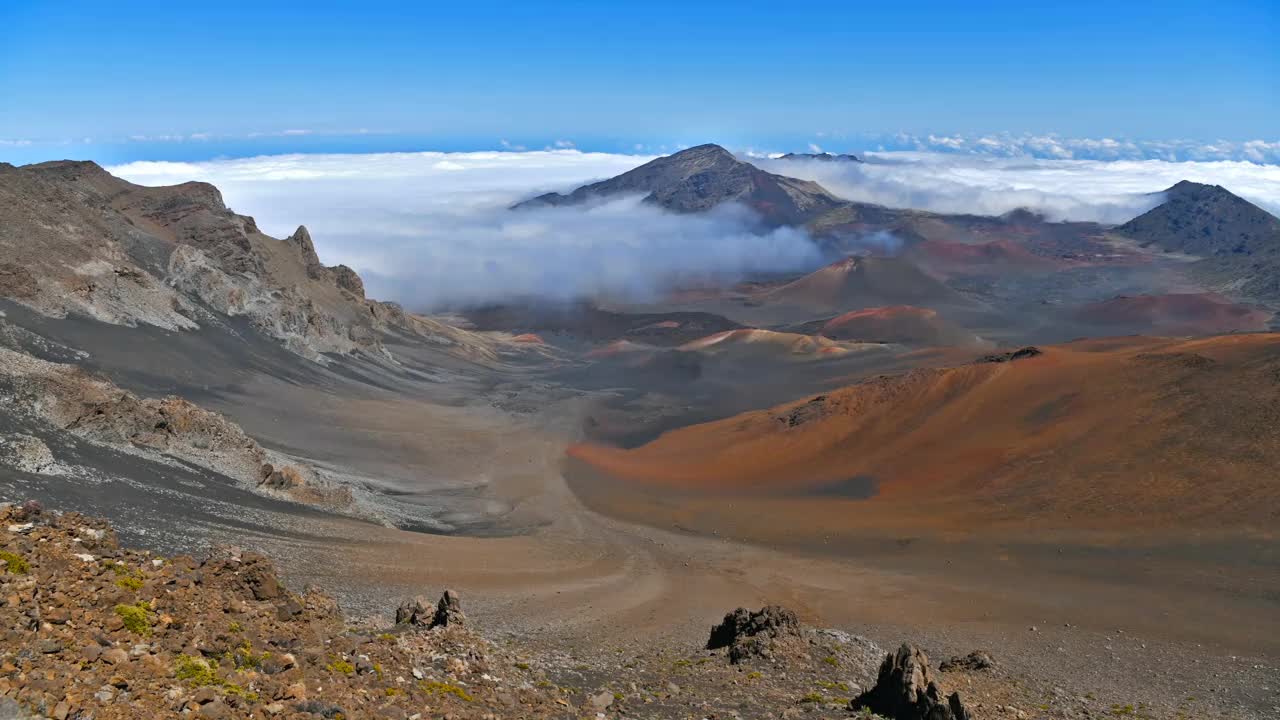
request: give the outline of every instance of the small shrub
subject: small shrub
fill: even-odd
[[[799,702],[803,704],[820,704],[825,702],[825,698],[822,694],[815,691],[812,691],[802,696]]]
[[[402,689],[394,687],[387,687],[385,690],[385,695],[389,697],[403,696],[405,693]]]
[[[243,631],[243,626],[238,622],[233,622],[229,626],[229,632],[235,633],[239,633]]]
[[[529,664],[524,662],[517,662],[513,664],[518,670],[526,671],[530,668]]]
[[[839,667],[840,664],[838,659],[834,656],[829,655],[823,658],[821,661],[833,667]]]
[[[143,586],[143,580],[135,576],[129,575],[120,577],[115,580],[115,585],[124,589],[134,591],[140,590]]]
[[[386,642],[391,642],[395,640],[395,635],[388,633],[382,633],[377,636],[378,640]]]
[[[353,675],[355,672],[355,668],[353,664],[345,660],[338,659],[331,662],[326,667],[330,672],[348,675]]]
[[[432,695],[452,695],[459,698],[464,701],[469,702],[473,700],[472,696],[459,686],[449,683],[441,682],[433,680],[425,680],[418,683],[422,690]]]
[[[152,634],[152,625],[153,621],[150,606],[146,603],[141,601],[132,605],[117,605],[114,609],[115,614],[121,618],[126,629],[138,635],[148,636]]]
[[[816,684],[822,688],[828,690],[844,692],[848,692],[849,688],[845,683],[841,682],[822,681],[820,680]]]
[[[0,551],[0,560],[4,560],[6,564],[5,569],[8,574],[23,575],[28,573],[30,569],[30,565],[26,559],[16,554],[6,551]]]
[[[752,671],[746,675],[747,679],[752,680],[757,680],[762,678],[762,673],[759,671]]]
[[[186,655],[179,655],[175,661],[175,675],[177,679],[187,682],[194,687],[217,686],[222,684],[216,673],[217,661],[210,661],[203,658]]]
[[[223,686],[223,691],[225,695],[241,698],[249,702],[256,702],[259,698],[258,693],[250,690],[246,690],[237,684],[231,683],[225,683]]]

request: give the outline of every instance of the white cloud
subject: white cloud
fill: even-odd
[[[619,174],[649,160],[651,156],[550,150],[453,153],[430,152],[341,155],[287,155],[199,162],[136,162],[109,169],[128,180],[152,186],[200,179],[217,184],[233,209],[256,217],[264,231],[281,238],[306,223],[326,264],[348,263],[365,276],[372,295],[422,307],[451,302],[480,302],[527,294],[567,297],[596,293],[647,293],[678,276],[733,275],[759,269],[803,269],[821,261],[807,237],[795,230],[756,233],[750,214],[733,206],[705,216],[670,215],[629,198],[587,208],[547,208],[513,213],[506,208],[517,200]],[[866,164],[752,158],[763,168],[815,180],[846,199],[954,213],[999,214],[1022,206],[1038,210],[1053,218],[1123,222],[1158,202],[1157,192],[1183,179],[1219,184],[1273,212],[1280,212],[1280,166],[1237,161],[1171,162],[1160,160],[1070,160],[928,152],[868,152]],[[1115,139],[1095,141],[1098,147],[1124,146]]]
[[[815,143],[809,143],[808,148],[811,153],[822,153],[823,151],[819,145]]]
[[[772,171],[818,181],[834,193],[851,200],[953,213],[1000,214],[1023,206],[1037,210],[1056,220],[1088,220],[1113,223],[1123,222],[1155,205],[1160,199],[1151,195],[1185,179],[1224,187],[1274,213],[1280,213],[1280,166],[1237,161],[1175,162],[1160,160],[1073,160],[944,153],[942,152],[867,152],[865,164],[804,161],[758,160],[758,164]],[[1097,147],[1122,146],[1117,140],[1098,140]],[[948,145],[954,138],[934,138],[935,144]]]
[[[968,136],[960,134],[919,136],[903,133],[890,136],[871,137],[867,147],[882,147],[891,150],[935,151],[1010,157],[1028,157],[1046,159],[1139,160],[1192,161],[1233,160],[1275,164],[1280,163],[1280,140],[1225,141],[1165,140],[1151,141],[1108,138],[1072,138],[1051,134],[1045,135],[1004,133]]]
[[[575,143],[571,140],[559,139],[554,142],[554,147],[562,149],[570,149],[575,147]]]
[[[801,270],[822,262],[814,245],[802,231],[787,229],[756,233],[753,216],[741,207],[726,207],[705,215],[671,215],[631,197],[586,208],[545,208],[510,212],[510,203],[550,190],[562,190],[629,170],[652,157],[552,150],[539,152],[405,153],[345,155],[288,155],[192,163],[137,162],[109,169],[115,174],[140,184],[155,185],[200,180],[215,183],[234,210],[254,216],[265,232],[282,238],[300,224],[309,226],[323,262],[348,264],[362,273],[372,296],[399,300],[413,307],[432,307],[443,303],[484,302],[531,294],[567,298],[587,294],[647,295],[675,279],[718,275],[730,278],[752,270]]]

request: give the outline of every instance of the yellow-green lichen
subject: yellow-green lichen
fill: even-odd
[[[140,602],[130,605],[116,605],[113,611],[123,622],[125,628],[138,635],[148,636],[152,634],[153,616],[150,606],[145,602]]]
[[[10,574],[24,575],[28,573],[30,569],[28,561],[24,558],[14,553],[6,551],[0,551],[0,560],[5,561],[5,571]]]

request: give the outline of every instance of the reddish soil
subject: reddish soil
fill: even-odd
[[[1272,313],[1257,307],[1234,303],[1219,295],[1211,293],[1122,296],[1081,307],[1076,314],[1076,318],[1095,325],[1143,329],[1149,332],[1184,335],[1201,335],[1245,331],[1262,331],[1267,329]]]
[[[852,311],[833,318],[822,325],[819,332],[823,336],[838,340],[857,340],[861,341],[939,345],[962,345],[975,343],[979,340],[973,335],[941,318],[937,311],[908,305],[897,305]]]
[[[978,363],[880,378],[791,404],[668,432],[649,444],[629,450],[587,445],[572,446],[569,456],[650,497],[659,490],[689,497],[679,511],[688,516],[706,513],[743,520],[742,532],[768,536],[784,531],[809,535],[910,527],[943,530],[1008,528],[1039,532],[1052,529],[1139,530],[1195,527],[1243,532],[1273,528],[1280,519],[1280,488],[1271,479],[1280,460],[1280,334],[1255,334],[1180,342],[1142,338],[1081,342],[1048,348],[1039,356],[1003,363]],[[646,509],[641,501],[622,511],[639,519]],[[775,520],[764,524],[745,521],[766,510]]]

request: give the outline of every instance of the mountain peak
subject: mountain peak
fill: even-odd
[[[612,196],[643,194],[646,202],[676,212],[686,213],[706,211],[724,202],[739,201],[759,212],[765,223],[774,226],[800,224],[841,204],[840,200],[816,183],[769,173],[737,158],[723,147],[715,144],[703,144],[655,159],[632,170],[610,179],[580,187],[568,194],[550,193],[516,204],[513,208],[574,205]]]
[[[1168,196],[1174,196],[1188,198],[1222,196],[1240,199],[1222,186],[1199,183],[1184,179],[1171,186],[1162,192]]]
[[[1182,180],[1164,191],[1164,202],[1140,216],[1117,228],[1119,232],[1146,245],[1155,245],[1166,250],[1201,256],[1248,255],[1280,252],[1280,219],[1218,185],[1211,185]]]

